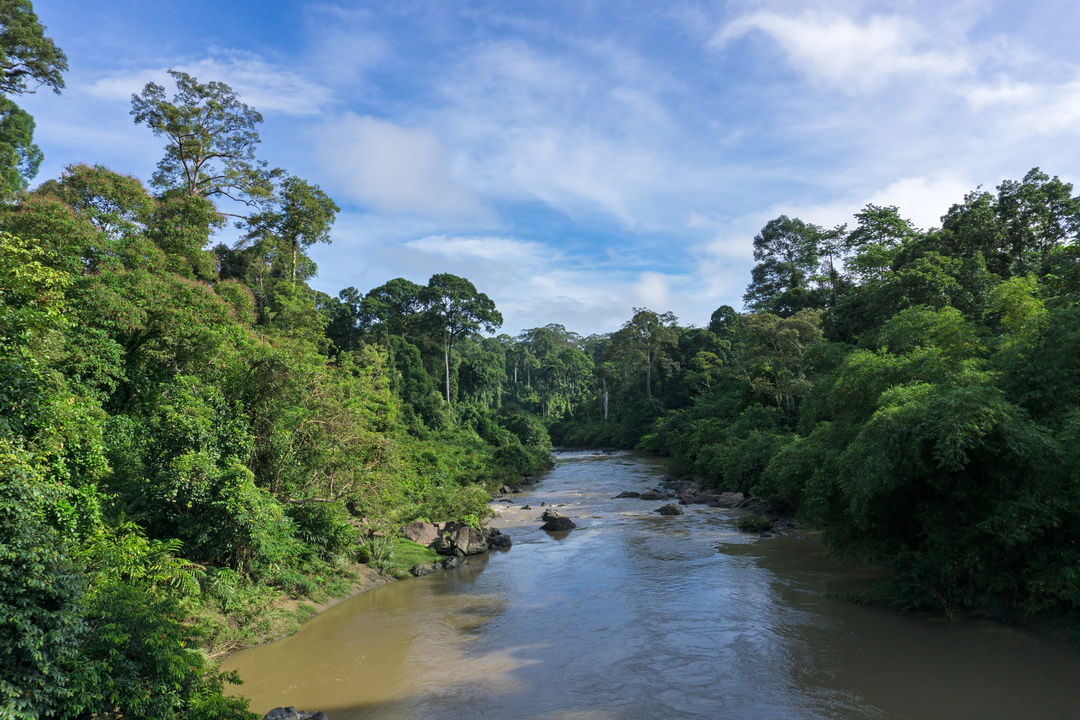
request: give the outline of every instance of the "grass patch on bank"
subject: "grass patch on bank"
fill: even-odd
[[[359,559],[384,575],[400,579],[409,576],[409,570],[414,566],[420,564],[429,564],[437,561],[439,556],[434,550],[404,538],[374,537],[369,539],[360,547]]]
[[[437,561],[440,557],[435,550],[404,538],[395,540],[394,553],[396,567],[403,568],[406,572],[416,564],[429,564]]]
[[[418,564],[429,564],[438,560],[439,556],[434,550],[407,539],[384,536],[368,538],[359,548],[358,559],[384,575],[401,579],[409,576],[409,569]]]

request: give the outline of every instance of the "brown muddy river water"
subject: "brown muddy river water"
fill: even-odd
[[[663,470],[656,461],[635,456],[563,453],[538,486],[495,506],[501,515],[492,523],[513,537],[513,549],[470,561],[467,567],[376,588],[318,615],[292,637],[230,656],[224,665],[239,670],[254,710],[262,713],[279,704],[326,711],[331,720],[386,719],[673,719],[890,718],[963,720],[1080,718],[1080,651],[1020,629],[976,621],[949,622],[863,607],[828,597],[866,582],[859,572],[828,561],[815,539],[797,536],[760,540],[735,530],[736,511],[689,506],[685,515],[664,517],[651,512],[664,503],[611,497],[623,490],[642,490],[658,484]],[[540,502],[556,505],[579,525],[577,530],[553,536],[539,529]]]

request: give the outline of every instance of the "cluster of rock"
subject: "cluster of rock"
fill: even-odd
[[[718,493],[702,488],[697,482],[676,480],[668,477],[665,483],[666,489],[651,489],[643,492],[631,491],[624,491],[615,496],[616,499],[632,498],[650,501],[677,499],[679,504],[669,503],[654,511],[664,515],[682,515],[685,511],[678,505],[699,504],[706,504],[713,507],[730,508],[742,507],[748,499],[740,492],[724,492]]]
[[[539,480],[534,476],[523,476],[517,485],[504,484],[498,489],[498,493],[505,496],[514,493],[518,493],[522,492],[522,486],[526,486],[534,484]]]
[[[630,491],[624,491],[615,496],[615,498],[632,498],[652,501],[659,500],[670,499],[675,497],[673,493],[657,489],[652,489],[644,492]]]
[[[405,538],[434,549],[439,555],[449,556],[441,562],[424,565],[415,565],[410,572],[416,576],[427,574],[437,569],[452,569],[459,566],[463,557],[482,553],[492,549],[507,550],[512,546],[511,538],[497,529],[485,527],[479,528],[454,522],[432,523],[418,521],[403,527],[401,531]]]
[[[682,505],[693,504],[706,504],[714,507],[729,508],[741,507],[748,501],[742,492],[716,492],[712,490],[703,488],[700,484],[694,481],[667,478],[665,484]]]
[[[286,707],[276,707],[264,715],[262,720],[328,720],[327,715],[321,711],[310,713],[303,711],[298,711],[292,706]]]

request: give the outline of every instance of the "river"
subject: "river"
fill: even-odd
[[[1017,628],[984,621],[951,622],[856,605],[833,597],[868,581],[865,572],[829,561],[815,537],[798,534],[765,540],[736,530],[737,511],[691,506],[682,517],[652,513],[662,502],[611,498],[619,492],[657,486],[663,467],[654,460],[629,454],[563,453],[538,485],[494,507],[501,514],[491,523],[513,537],[513,549],[470,560],[466,567],[372,589],[313,618],[294,636],[228,656],[224,664],[245,678],[241,691],[260,714],[279,704],[326,712],[331,719],[591,719],[762,718],[1056,719],[1080,718],[1080,650]],[[539,530],[540,502],[556,506],[579,525],[577,530],[554,535]]]

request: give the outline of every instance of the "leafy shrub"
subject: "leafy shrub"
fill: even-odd
[[[293,524],[293,534],[300,541],[315,549],[320,557],[325,560],[330,560],[347,552],[359,538],[359,531],[348,522],[348,513],[340,503],[306,503],[290,505],[286,508],[286,514]]]
[[[748,514],[739,518],[737,525],[740,530],[744,532],[765,532],[771,530],[773,524],[771,520],[765,516],[753,514]]]

